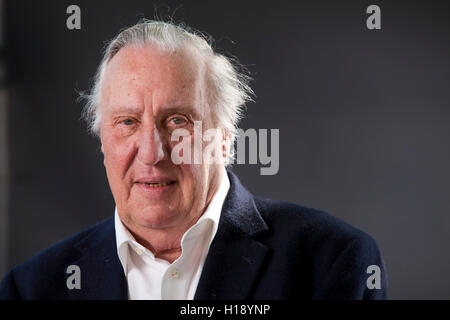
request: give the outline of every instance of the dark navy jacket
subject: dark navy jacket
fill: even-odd
[[[386,299],[386,272],[379,248],[370,236],[329,214],[315,209],[253,196],[241,184],[235,174],[228,172],[231,185],[224,204],[217,233],[211,245],[194,299]],[[9,271],[0,285],[0,299],[127,299],[127,282],[118,257],[115,237],[114,218],[111,217],[45,250]],[[71,275],[65,272],[69,265],[78,265],[81,271],[81,289],[68,289],[66,279]],[[379,266],[381,273],[380,289],[367,287],[368,278],[373,274],[366,269],[372,265]]]

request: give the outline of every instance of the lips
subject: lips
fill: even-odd
[[[170,198],[174,196],[176,189],[177,181],[169,178],[152,178],[145,179],[140,179],[136,181],[134,185],[136,188],[136,192],[138,192],[138,196],[149,201],[165,201]]]
[[[135,180],[135,183],[148,190],[151,189],[164,189],[171,185],[173,185],[176,181],[172,178],[168,176],[162,175],[149,175],[147,176],[141,176]]]
[[[162,182],[136,182],[145,185],[149,187],[156,188],[160,187],[164,187],[172,184],[176,182],[174,181],[166,181]]]

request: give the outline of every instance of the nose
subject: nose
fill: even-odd
[[[149,165],[156,165],[160,161],[166,158],[167,153],[163,142],[160,134],[158,130],[154,124],[150,124],[142,128],[139,138],[137,156],[138,160],[144,164]]]

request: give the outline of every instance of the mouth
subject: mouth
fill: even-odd
[[[175,183],[175,181],[166,181],[164,182],[138,182],[136,183],[141,184],[151,188],[159,188],[171,185]]]

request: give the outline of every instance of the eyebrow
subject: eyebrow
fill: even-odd
[[[142,112],[142,107],[137,105],[133,106],[134,105],[119,105],[111,104],[113,105],[108,105],[108,109],[113,113],[117,113],[124,112],[136,114]]]
[[[198,119],[202,119],[202,115],[195,107],[188,105],[173,105],[169,106],[165,106],[161,107],[158,113],[161,115],[166,116],[170,114],[178,113],[182,113],[191,114],[194,118]],[[142,106],[138,105],[122,105],[112,104],[107,106],[112,114],[123,113],[137,114],[141,114],[143,110]]]

